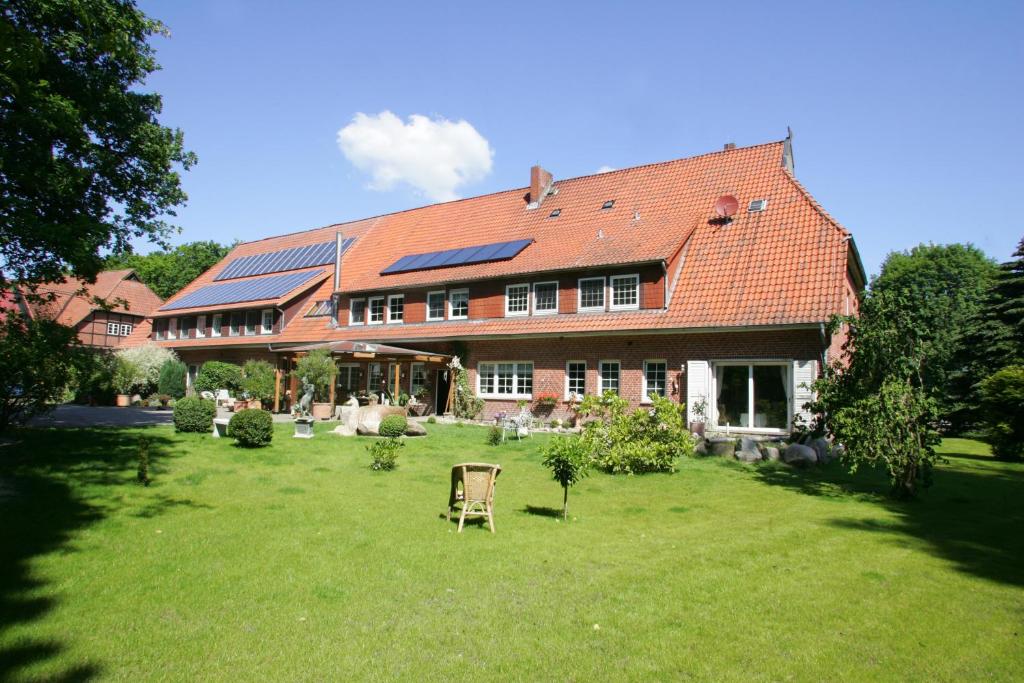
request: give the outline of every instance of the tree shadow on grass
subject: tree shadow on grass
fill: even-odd
[[[98,430],[24,430],[17,435],[19,443],[4,448],[0,458],[0,481],[4,495],[0,497],[0,601],[0,635],[6,636],[7,644],[0,646],[0,681],[30,677],[61,681],[86,681],[101,675],[104,668],[97,662],[76,663],[62,670],[53,671],[51,661],[62,658],[66,644],[55,640],[29,637],[11,638],[15,631],[45,618],[58,602],[52,595],[53,588],[34,574],[32,565],[36,558],[69,549],[79,531],[103,518],[107,511],[83,492],[84,488],[133,485],[140,431]],[[168,457],[170,440],[146,429],[144,434],[150,443],[150,459],[154,464]],[[92,490],[93,498],[101,493]]]
[[[542,507],[527,505],[520,511],[526,514],[551,518],[561,518],[563,515],[563,510],[549,507]]]
[[[783,465],[759,467],[756,476],[763,482],[788,488],[803,494],[842,499],[856,499],[875,503],[896,518],[886,521],[835,517],[828,522],[837,528],[884,534],[894,543],[906,545],[908,538],[916,539],[927,552],[951,562],[958,571],[1012,586],[1024,586],[1024,516],[1024,466],[1001,463],[990,458],[944,454],[949,460],[936,468],[933,485],[913,501],[896,500],[888,495],[888,479],[882,471],[862,470],[851,476],[839,462],[819,469],[795,470]]]

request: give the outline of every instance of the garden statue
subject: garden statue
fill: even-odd
[[[310,407],[313,399],[314,389],[314,385],[308,381],[306,377],[302,377],[301,380],[303,388],[303,392],[298,405],[299,411],[298,411],[301,416],[310,416]]]

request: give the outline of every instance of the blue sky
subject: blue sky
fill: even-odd
[[[1006,260],[1024,233],[1024,219],[1016,209],[1024,189],[1024,95],[1024,2],[777,3],[450,3],[197,1],[141,2],[143,10],[167,24],[172,37],[154,39],[162,69],[148,84],[164,95],[164,123],[182,128],[200,162],[183,180],[191,199],[176,221],[185,230],[174,241],[252,239],[423,205],[436,196],[471,196],[528,184],[529,167],[538,161],[560,178],[711,152],[730,141],[745,145],[780,139],[793,127],[797,176],[829,211],[853,232],[868,270],[875,273],[887,252],[926,242],[971,241],[997,260]],[[448,155],[464,183],[440,188],[423,185],[431,160]],[[406,157],[376,160],[373,141],[391,131],[402,136]],[[350,130],[348,158],[339,145],[338,134],[359,112],[368,118]],[[419,126],[408,125],[412,115],[422,115]],[[399,121],[375,118],[392,111]],[[408,145],[425,139],[419,153]]]

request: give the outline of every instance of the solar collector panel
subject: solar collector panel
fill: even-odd
[[[427,253],[407,255],[402,257],[380,272],[382,274],[391,274],[395,273],[471,264],[513,258],[529,245],[533,243],[533,239],[523,239],[512,241],[472,246]]]
[[[322,274],[322,270],[282,274],[250,280],[208,285],[186,295],[164,306],[159,310],[174,310],[278,298]]]

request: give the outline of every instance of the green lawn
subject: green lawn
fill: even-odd
[[[562,493],[538,462],[541,437],[500,447],[484,446],[484,429],[434,425],[426,439],[408,441],[396,472],[370,472],[364,439],[343,439],[323,432],[310,442],[289,438],[289,425],[279,425],[272,447],[249,452],[204,435],[175,435],[169,428],[21,432],[19,444],[0,447],[0,680],[166,679],[173,680],[519,679],[524,680],[1021,680],[1024,670],[1024,467],[992,461],[978,443],[949,439],[942,448],[949,459],[922,500],[899,504],[884,497],[885,480],[874,472],[850,477],[836,464],[823,470],[797,471],[774,465],[749,466],[710,458],[684,461],[676,474],[622,477],[594,474],[570,493],[571,522],[556,519]],[[475,521],[461,536],[443,518],[451,463],[480,460],[503,464],[496,495],[496,536]],[[136,486],[134,443],[142,433],[154,439],[154,485]]]

